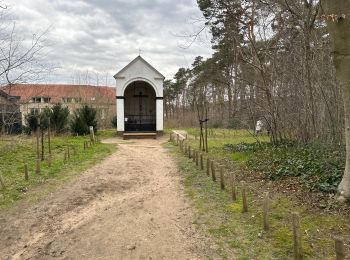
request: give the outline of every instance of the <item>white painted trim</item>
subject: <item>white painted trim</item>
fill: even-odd
[[[116,99],[117,115],[117,131],[119,132],[123,132],[125,131],[124,118],[124,99]]]
[[[159,97],[160,96],[157,88],[152,81],[149,80],[145,78],[141,77],[136,77],[131,79],[125,83],[121,90],[122,96],[125,96],[125,91],[128,86],[134,82],[139,81],[143,81],[151,85],[153,88],[156,94],[156,97]]]

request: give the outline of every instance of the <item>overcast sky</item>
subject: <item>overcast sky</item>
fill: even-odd
[[[100,75],[100,84],[105,84],[107,79],[109,85],[114,85],[113,75],[139,54],[137,49],[141,48],[141,55],[168,78],[172,78],[179,67],[186,67],[190,65],[195,57],[199,55],[206,57],[211,54],[210,41],[208,33],[203,33],[200,38],[188,49],[181,48],[191,40],[185,35],[191,35],[200,29],[204,22],[198,22],[202,15],[198,8],[195,0],[88,0],[84,1],[78,0],[8,0],[4,2],[10,7],[11,14],[16,22],[16,30],[28,37],[32,34],[41,32],[50,27],[48,38],[47,59],[57,67],[52,75],[46,81],[62,83],[78,83],[78,74],[85,75],[86,71],[90,71],[90,84],[95,84],[96,72]],[[85,83],[85,76],[81,76],[80,83]]]

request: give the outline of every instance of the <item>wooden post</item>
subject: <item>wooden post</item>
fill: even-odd
[[[191,158],[191,146],[189,146],[188,149],[188,156],[190,160]]]
[[[64,155],[64,162],[66,162],[67,158],[67,152],[65,150]]]
[[[41,171],[40,166],[40,159],[38,159],[40,158],[36,159],[36,174],[40,174]]]
[[[187,141],[188,137],[187,132],[185,138]]]
[[[39,146],[40,148],[39,142],[40,144],[39,131],[39,127],[36,131],[36,147],[37,159],[41,158],[40,157],[40,150]]]
[[[52,163],[52,156],[50,153],[47,160],[48,160],[48,167],[51,167]]]
[[[196,166],[199,166],[199,151],[196,151]]]
[[[178,146],[179,144],[179,134],[177,134],[177,140],[176,141]]]
[[[0,172],[0,183],[3,191],[5,188],[6,188],[4,180],[2,175],[1,174]]]
[[[197,150],[193,149],[192,158],[194,164],[196,161],[196,151]]]
[[[211,165],[212,179],[215,183],[216,181],[215,168],[214,161],[211,161]]]
[[[268,220],[269,214],[269,192],[265,192],[264,194],[263,203],[263,229],[266,231],[270,230],[269,229],[269,218]]]
[[[28,166],[26,163],[24,166],[24,180],[28,181],[29,179],[28,170]]]
[[[86,147],[86,141],[84,141],[84,145],[83,146],[85,151]]]
[[[50,158],[52,153],[51,148],[51,125],[50,118],[48,118],[48,148],[49,156]]]
[[[225,186],[224,175],[224,170],[222,166],[220,168],[220,186],[222,190],[225,190]]]
[[[295,259],[302,259],[303,257],[301,240],[300,225],[300,219],[299,214],[294,212],[295,213],[292,213],[293,234],[294,242],[294,255]]]
[[[241,182],[242,196],[242,211],[243,213],[248,212],[247,196],[246,187],[246,182],[244,181]]]
[[[232,173],[231,176],[231,196],[233,201],[236,201],[237,200],[236,193],[236,178],[234,173]]]
[[[172,140],[172,133],[170,133],[169,136],[169,142],[173,141]]]
[[[204,170],[204,166],[203,155],[204,154],[200,153],[200,169],[203,170]]]
[[[206,167],[207,165],[206,170],[206,171],[208,178],[210,175],[210,160],[211,159],[207,158],[207,162]]]
[[[67,150],[67,158],[69,161],[70,157],[70,149],[68,145]]]
[[[95,143],[95,139],[94,130],[93,126],[91,126],[89,127],[90,133],[90,139],[92,143]]]
[[[344,260],[346,259],[344,243],[342,239],[338,237],[336,238],[335,239],[335,246],[336,260]]]

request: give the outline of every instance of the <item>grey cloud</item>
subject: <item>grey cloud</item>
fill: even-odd
[[[195,0],[112,0],[88,0],[84,1],[78,0],[9,0],[16,18],[18,29],[25,33],[39,31],[52,24],[53,28],[48,36],[51,42],[50,49],[47,59],[59,65],[60,69],[51,77],[50,81],[66,82],[72,79],[72,70],[84,71],[89,70],[103,74],[110,73],[110,84],[114,84],[112,75],[138,54],[138,48],[142,48],[142,55],[170,79],[180,66],[188,66],[196,55],[209,56],[211,52],[209,41],[205,44],[197,42],[189,49],[179,49],[179,43],[187,40],[174,36],[178,34],[190,33],[196,29],[188,22],[191,17],[197,17],[201,15]]]

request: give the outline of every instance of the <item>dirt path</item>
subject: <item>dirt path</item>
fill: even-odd
[[[115,139],[108,142],[119,142],[119,150],[99,164],[79,176],[35,205],[20,205],[0,215],[0,259],[164,259],[205,259],[212,255],[209,243],[191,222],[193,218],[192,211],[184,197],[180,178],[174,163],[161,144],[166,139],[156,140],[140,140],[129,142]]]

